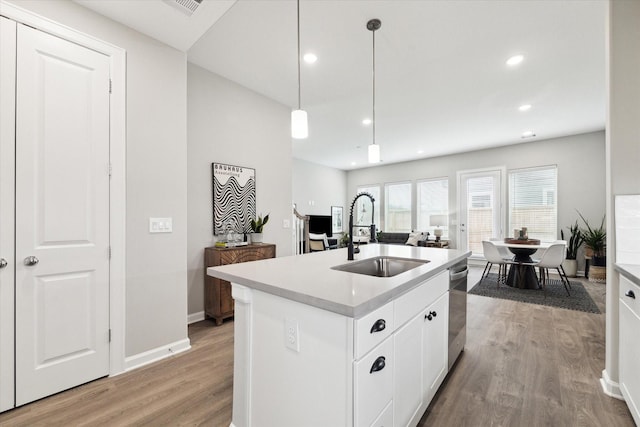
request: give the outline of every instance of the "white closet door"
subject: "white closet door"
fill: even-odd
[[[16,190],[16,405],[20,405],[106,375],[109,371],[109,258],[108,253],[109,241],[109,59],[100,53],[19,24],[17,39]]]
[[[0,51],[2,56],[0,62],[0,265],[4,265],[0,270],[0,412],[13,408],[14,404],[14,243],[14,193],[15,129],[15,63],[16,23],[0,16]]]

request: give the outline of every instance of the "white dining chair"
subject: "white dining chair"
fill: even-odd
[[[493,264],[497,264],[499,268],[497,283],[497,287],[499,287],[500,283],[505,283],[507,274],[507,264],[514,264],[514,263],[509,256],[505,257],[501,254],[498,247],[491,241],[486,241],[482,241],[484,257],[488,261],[481,277],[481,281],[489,274]]]
[[[533,263],[533,265],[539,267],[540,280],[545,291],[545,297],[546,295],[546,284],[548,280],[548,269],[555,268],[557,271],[568,295],[570,296],[570,292],[569,290],[571,286],[562,266],[562,263],[565,258],[566,252],[566,244],[563,242],[554,242],[545,250],[540,259]]]

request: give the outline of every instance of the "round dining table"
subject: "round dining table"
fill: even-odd
[[[544,242],[534,239],[521,240],[517,239],[506,239],[502,242],[498,241],[491,242],[497,247],[505,247],[514,254],[513,262],[516,263],[511,265],[506,281],[508,286],[524,289],[541,289],[533,264],[534,262],[531,256],[540,249],[547,249],[553,242]]]

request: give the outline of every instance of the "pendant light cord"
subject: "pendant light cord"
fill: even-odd
[[[302,109],[301,108],[301,64],[300,57],[301,53],[300,46],[300,0],[297,0],[297,56],[298,78],[298,110]]]
[[[372,85],[373,103],[372,119],[373,117],[372,123],[373,139],[372,139],[374,146],[376,143],[376,101],[375,68],[375,30],[373,30],[373,40],[372,71]]]

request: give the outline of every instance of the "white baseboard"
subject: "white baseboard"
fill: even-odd
[[[602,372],[602,376],[600,380],[601,385],[604,393],[610,396],[621,400],[625,400],[622,394],[619,383],[612,381],[605,368]]]
[[[185,339],[141,353],[131,356],[125,358],[125,372],[132,370],[177,354],[188,350],[191,348],[189,339],[185,337]]]
[[[205,312],[203,311],[202,311],[194,313],[188,314],[188,324],[191,324],[200,321],[205,320]]]

